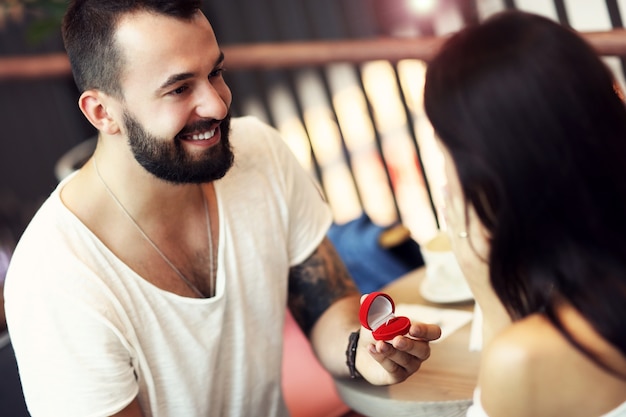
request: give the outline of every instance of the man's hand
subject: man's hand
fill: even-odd
[[[375,385],[386,385],[398,383],[403,381],[418,370],[423,362],[430,356],[430,341],[438,339],[441,335],[441,329],[438,325],[419,323],[412,323],[408,335],[396,337],[390,341],[374,340],[371,330],[361,327],[356,357],[356,369],[367,381]]]

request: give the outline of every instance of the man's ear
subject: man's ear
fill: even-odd
[[[118,124],[114,116],[110,110],[112,103],[115,99],[100,91],[92,89],[93,90],[87,90],[81,94],[78,104],[82,112],[92,125],[98,130],[111,135],[119,133],[120,129]]]

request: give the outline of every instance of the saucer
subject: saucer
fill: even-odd
[[[448,282],[441,280],[436,281],[425,278],[420,285],[420,293],[425,300],[435,303],[457,303],[473,300],[473,294],[465,282],[461,284]]]

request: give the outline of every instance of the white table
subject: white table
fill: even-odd
[[[354,380],[346,379],[336,379],[335,383],[339,394],[345,403],[352,409],[366,416],[375,417],[431,416],[435,417],[456,416],[465,416],[466,409],[470,404],[478,373],[480,352],[469,351],[470,322],[438,343],[431,344],[431,357],[423,363],[419,371],[400,384],[389,386],[374,386],[361,379]],[[381,290],[389,294],[396,304],[409,303],[440,307],[443,305],[428,302],[419,294],[419,285],[425,274],[424,268],[420,268],[393,282]],[[474,307],[473,302],[459,304],[448,304],[444,307],[472,311]]]

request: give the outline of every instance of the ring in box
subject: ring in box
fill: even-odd
[[[365,299],[361,305],[359,315],[361,324],[372,332],[374,339],[379,340],[390,340],[399,335],[404,335],[408,332],[411,325],[410,319],[406,317],[397,317],[394,315],[395,307],[393,300],[389,295],[381,292],[371,292]]]

